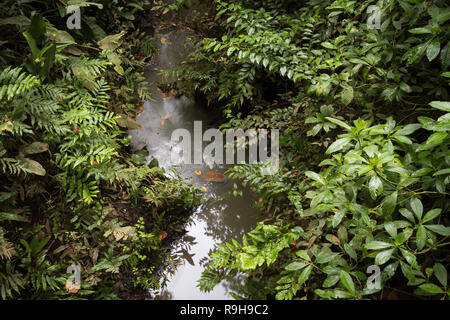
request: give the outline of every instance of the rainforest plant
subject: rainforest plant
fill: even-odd
[[[8,32],[1,43],[0,75],[0,295],[2,299],[21,298],[44,299],[79,299],[83,298],[116,299],[122,294],[116,289],[128,283],[142,288],[159,287],[159,278],[156,272],[167,250],[157,234],[166,224],[156,223],[150,212],[155,216],[164,214],[168,221],[176,221],[191,207],[198,203],[199,197],[194,187],[178,181],[171,183],[153,161],[149,166],[141,151],[134,154],[124,130],[139,128],[139,124],[126,112],[131,104],[137,106],[150,97],[141,73],[145,62],[153,53],[152,39],[143,34],[131,21],[136,20],[134,14],[144,9],[145,1],[71,1],[31,2],[5,1],[0,23]],[[65,29],[66,9],[71,3],[83,8],[83,31]],[[66,286],[68,266],[78,266],[81,272],[81,287],[74,288]],[[141,41],[151,45],[140,48]],[[170,197],[160,198],[159,194],[170,194]],[[137,213],[136,203],[144,210]],[[136,274],[137,269],[147,270],[141,274]],[[132,243],[133,249],[124,251]]]
[[[274,176],[261,176],[257,166],[245,165],[229,169],[229,176],[241,179],[262,196],[258,205],[268,213],[267,219],[244,237],[217,246],[198,284],[202,290],[209,291],[224,278],[243,272],[249,274],[246,282],[234,298],[279,299],[350,299],[423,296],[447,299],[449,295],[447,279],[450,226],[448,215],[449,153],[449,124],[450,8],[445,1],[398,0],[366,1],[307,1],[292,3],[288,1],[231,1],[214,0],[216,29],[203,31],[209,36],[198,44],[198,50],[174,73],[183,81],[177,85],[201,95],[214,107],[221,108],[228,120],[221,128],[280,128],[280,172]],[[380,29],[368,28],[369,5],[377,5],[381,11]],[[368,268],[381,270],[380,286],[367,286]]]

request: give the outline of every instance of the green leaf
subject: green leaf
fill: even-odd
[[[339,274],[331,274],[333,275],[329,275],[324,281],[322,286],[325,288],[329,288],[335,285],[340,279],[340,278]]]
[[[340,272],[340,279],[343,284],[347,289],[349,291],[354,295],[355,295],[355,286],[353,281],[350,275],[346,271],[342,270]]]
[[[420,124],[414,123],[416,124],[409,124],[404,127],[401,129],[396,131],[395,135],[400,135],[404,136],[412,134],[414,132],[422,127],[422,125]]]
[[[308,264],[302,262],[296,261],[293,262],[289,264],[285,267],[285,270],[290,271],[296,271],[301,269],[307,266]]]
[[[406,208],[402,208],[400,209],[399,210],[400,214],[406,218],[410,221],[414,223],[415,223],[415,219],[413,213],[407,209]]]
[[[446,227],[443,225],[424,225],[426,228],[440,235],[445,236],[450,236],[450,227]]]
[[[430,283],[426,283],[419,286],[419,288],[427,292],[434,294],[444,293],[444,292],[441,288],[434,284]]]
[[[381,265],[387,262],[391,258],[395,248],[387,250],[381,252],[376,255],[375,260],[375,264],[377,265]]]
[[[326,152],[326,154],[330,154],[340,150],[346,146],[350,141],[350,139],[348,138],[341,138],[332,143],[328,148]]]
[[[369,189],[369,192],[371,196],[374,200],[382,193],[383,189],[383,184],[381,180],[378,176],[372,176],[370,180],[368,185]]]
[[[323,185],[326,185],[326,181],[318,174],[314,172],[310,171],[306,171],[305,174],[305,175],[311,179],[316,181]]]
[[[436,263],[433,268],[435,275],[439,282],[440,282],[442,286],[447,287],[447,271],[445,267],[441,264],[440,263]]]
[[[301,285],[305,283],[308,279],[311,273],[312,269],[312,265],[309,265],[308,267],[303,270],[299,277],[298,281],[298,285]]]
[[[421,221],[421,219],[423,212],[423,206],[421,201],[417,198],[413,198],[410,200],[410,204],[411,208],[415,214],[419,221]]]
[[[424,142],[424,146],[432,145],[436,144],[440,142],[446,138],[448,134],[447,132],[436,132],[429,136],[429,137],[425,143]]]
[[[418,27],[420,28],[416,28],[408,30],[410,33],[417,34],[427,34],[432,33],[431,28],[425,27]]]
[[[387,222],[389,223],[385,223],[384,226],[385,229],[392,238],[396,238],[397,234],[397,229],[394,223],[392,222]]]
[[[393,246],[393,244],[391,243],[379,241],[371,241],[365,245],[365,248],[369,250],[376,250],[388,248]]]
[[[395,209],[397,202],[398,192],[396,191],[392,193],[392,194],[385,198],[384,202],[382,204],[382,211],[384,216],[391,216]]]
[[[340,126],[341,127],[346,129],[347,130],[351,132],[351,127],[344,122],[338,119],[333,118],[329,117],[326,117],[327,120],[335,124]]]
[[[430,107],[431,105],[432,107],[443,111],[450,112],[450,102],[446,101],[433,101],[429,103]]]
[[[423,225],[419,225],[416,235],[416,244],[418,249],[420,250],[425,246],[426,240],[426,230],[424,226]]]
[[[442,210],[443,209],[437,208],[435,209],[433,209],[427,212],[424,217],[422,222],[425,223],[432,220],[441,214]]]
[[[433,40],[428,46],[426,52],[427,57],[430,62],[436,58],[439,54],[440,50],[440,42],[437,40]]]
[[[4,220],[11,221],[28,222],[30,221],[28,219],[23,217],[16,214],[9,213],[5,212],[0,212],[0,221],[6,221]]]
[[[353,99],[354,95],[354,92],[352,87],[350,86],[345,86],[342,92],[341,93],[341,100],[344,105],[347,105],[351,103]]]
[[[311,260],[306,250],[300,250],[296,252],[296,255],[301,258],[308,261],[312,261]]]

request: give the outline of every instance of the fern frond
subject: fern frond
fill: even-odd
[[[0,100],[6,98],[8,101],[28,90],[36,86],[40,83],[38,79],[34,76],[26,73],[22,71],[22,68],[14,68],[8,67],[0,73]]]

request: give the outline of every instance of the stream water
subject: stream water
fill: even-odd
[[[187,228],[187,234],[175,244],[172,250],[172,254],[177,257],[178,265],[168,276],[167,285],[157,294],[156,299],[191,299],[195,300],[216,299],[231,299],[229,292],[243,280],[238,278],[231,282],[225,281],[218,285],[213,291],[206,293],[200,291],[197,287],[197,282],[200,278],[203,270],[202,264],[216,243],[229,241],[233,238],[240,239],[244,232],[249,232],[259,219],[262,214],[251,205],[257,199],[245,188],[243,196],[238,198],[226,197],[232,189],[235,181],[228,179],[221,183],[204,181],[198,173],[212,170],[223,173],[228,169],[226,165],[217,166],[212,168],[205,165],[182,165],[174,166],[182,178],[192,182],[206,189],[205,196],[208,200],[196,209]],[[160,71],[175,66],[183,60],[189,51],[189,34],[181,30],[176,30],[169,32],[159,31],[158,45],[159,50],[157,55],[149,67],[146,76],[153,94],[154,101],[147,101],[138,120],[143,128],[139,130],[132,130],[128,133],[132,136],[132,146],[137,149],[147,148],[149,152],[149,161],[154,158],[158,160],[160,166],[169,174],[173,167],[170,160],[170,153],[173,147],[171,137],[173,130],[180,128],[187,129],[194,136],[194,121],[202,121],[203,131],[214,125],[210,110],[206,110],[187,97],[175,97],[171,95],[165,95],[157,88],[161,80]]]

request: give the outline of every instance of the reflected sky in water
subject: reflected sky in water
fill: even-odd
[[[203,270],[202,264],[214,248],[214,244],[234,239],[241,239],[242,235],[252,229],[261,216],[260,212],[252,206],[257,197],[244,189],[244,197],[232,198],[227,196],[232,189],[235,182],[228,179],[221,183],[204,181],[195,171],[205,172],[212,170],[224,173],[228,166],[218,166],[211,169],[205,165],[186,165],[180,164],[175,167],[183,178],[206,188],[206,202],[196,209],[187,228],[187,234],[175,244],[172,253],[174,257],[174,263],[179,265],[174,269],[167,270],[167,282],[165,288],[156,294],[156,299],[192,299],[196,300],[219,299],[231,299],[228,291],[240,283],[239,278],[231,282],[224,282],[217,286],[212,292],[204,293],[197,288],[197,282],[200,278]],[[162,92],[156,87],[161,80],[159,70],[173,67],[185,57],[189,47],[186,43],[186,34],[177,30],[163,35],[164,41],[158,41],[159,53],[148,70],[147,79],[150,84],[154,100],[146,102],[138,121],[142,126],[142,130],[133,130],[129,132],[132,137],[132,146],[137,149],[147,148],[149,152],[149,161],[155,157],[158,161],[160,166],[168,172],[172,165],[170,159],[170,152],[174,146],[171,142],[171,133],[178,128],[184,128],[191,132],[193,138],[194,121],[198,120],[202,121],[203,131],[212,125],[211,113],[196,105],[191,98],[169,96],[164,98]]]

